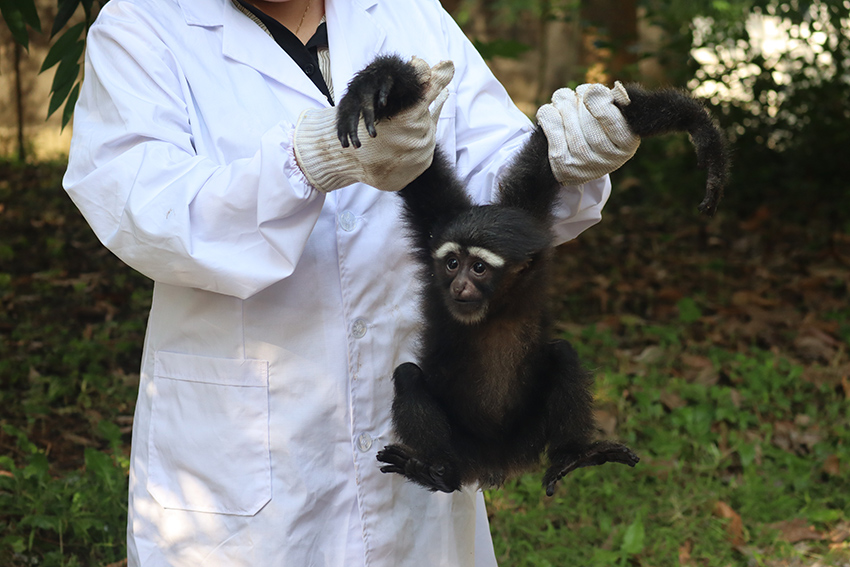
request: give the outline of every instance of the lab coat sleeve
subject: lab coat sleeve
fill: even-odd
[[[532,129],[532,123],[514,104],[506,91],[492,73],[480,55],[451,17],[445,14],[441,26],[457,69],[453,85],[456,90],[456,155],[458,171],[465,180],[473,198],[479,202],[491,202],[500,176],[515,154],[528,138]],[[610,195],[611,185],[608,175],[580,186],[563,186],[554,211],[555,244],[559,244],[574,238],[583,231],[601,220],[601,211]]]
[[[129,9],[99,20],[88,33],[84,84],[77,107],[68,169],[64,181],[65,188],[102,242],[123,261],[154,280],[178,286],[188,286],[245,298],[292,274],[320,212],[324,198],[308,185],[295,164],[291,149],[291,124],[281,123],[268,130],[258,142],[255,154],[223,165],[196,153],[190,125],[190,91],[176,58],[153,30],[137,23]]]

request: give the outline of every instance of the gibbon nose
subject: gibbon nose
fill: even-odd
[[[468,278],[457,278],[452,285],[452,294],[455,300],[462,301],[476,301],[481,298],[475,285]]]

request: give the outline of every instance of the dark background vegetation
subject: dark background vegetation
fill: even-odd
[[[646,140],[633,160],[613,176],[615,190],[602,223],[560,249],[554,300],[560,332],[574,343],[597,376],[598,418],[604,433],[625,440],[643,456],[636,469],[612,466],[575,472],[551,499],[544,497],[535,474],[486,494],[500,565],[783,566],[850,565],[850,356],[850,207],[850,1],[714,0],[585,0],[445,0],[446,4],[500,73],[516,62],[533,75],[525,102],[533,109],[558,87],[593,80],[636,80],[652,86],[663,83],[701,92],[733,144],[734,174],[718,215],[710,220],[695,213],[704,181],[685,136]],[[129,437],[151,283],[104,251],[60,188],[64,164],[32,162],[23,140],[17,153],[0,160],[0,565],[123,565]],[[17,42],[51,41],[44,68],[55,76],[51,109],[69,118],[78,83],[86,26],[99,8],[92,0],[48,0],[0,0],[0,12]],[[766,51],[752,23],[766,17],[786,31],[785,45]],[[572,51],[557,48],[562,30],[571,30]],[[16,61],[28,55],[9,46]]]

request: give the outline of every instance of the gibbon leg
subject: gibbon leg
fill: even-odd
[[[596,429],[593,413],[592,376],[580,366],[576,352],[566,341],[557,341],[550,344],[551,367],[549,371],[557,380],[547,400],[547,426],[548,454],[550,465],[542,480],[548,496],[553,496],[556,482],[577,468],[600,465],[609,462],[619,463],[634,466],[639,460],[636,454],[625,445],[611,441],[591,442]]]
[[[460,476],[451,439],[451,428],[445,413],[436,401],[424,388],[422,370],[414,363],[404,363],[396,369],[393,376],[395,391],[393,406],[393,424],[402,443],[387,446],[377,454],[378,461],[386,464],[380,468],[383,473],[397,473],[433,491],[452,492],[460,488]]]

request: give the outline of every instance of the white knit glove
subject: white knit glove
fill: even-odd
[[[574,90],[567,88],[558,89],[553,95],[551,103],[541,106],[537,113],[537,122],[545,132],[548,142],[550,164],[555,178],[563,185],[579,185],[598,178],[619,168],[635,154],[641,139],[633,134],[621,112],[613,103],[627,105],[631,102],[625,89],[620,82],[616,82],[614,88],[610,89],[600,84],[582,84]]]
[[[363,146],[343,148],[337,136],[336,108],[312,109],[302,113],[295,128],[293,143],[297,163],[312,186],[323,192],[333,191],[360,181],[383,191],[399,191],[425,171],[431,164],[435,149],[437,120],[448,94],[446,87],[453,77],[454,67],[451,61],[443,61],[431,68],[424,60],[414,57],[411,62],[416,68],[426,85],[424,98],[412,107],[376,124],[377,138],[369,137],[361,117],[357,133]],[[434,110],[428,110],[433,101]]]

